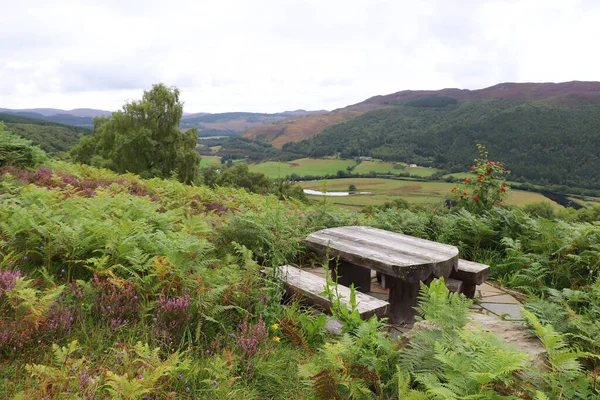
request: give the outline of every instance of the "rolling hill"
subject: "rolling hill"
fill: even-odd
[[[71,126],[43,120],[30,118],[18,115],[5,113],[0,113],[0,120],[5,124],[5,130],[22,137],[31,140],[33,144],[38,145],[45,151],[50,154],[56,154],[67,151],[72,147],[79,142],[79,135],[91,132],[89,128]]]
[[[488,88],[473,90],[452,88],[439,90],[407,90],[386,95],[374,96],[362,102],[339,109],[332,112],[287,119],[274,124],[252,128],[245,132],[242,136],[253,139],[263,139],[271,143],[276,147],[281,148],[285,143],[304,140],[319,134],[329,127],[341,123],[349,121],[367,112],[399,105],[422,98],[441,97],[450,97],[460,102],[467,101],[498,100],[503,99],[513,101],[537,101],[541,103],[559,107],[568,107],[589,104],[600,104],[600,82],[591,82],[574,81],[561,83],[502,83]]]
[[[1,113],[51,122],[61,124],[93,129],[93,118],[99,116],[108,116],[112,114],[110,111],[82,108],[70,110],[65,110],[50,108],[35,108],[31,109],[0,109]]]
[[[548,95],[535,100],[498,99],[494,100],[462,100],[438,95],[397,103],[398,96],[373,98],[366,101],[388,102],[396,105],[366,113],[345,123],[332,126],[308,140],[284,145],[282,150],[312,157],[320,157],[338,154],[344,157],[369,156],[390,161],[401,161],[453,171],[464,171],[476,155],[476,143],[487,146],[491,159],[503,161],[512,172],[511,179],[523,179],[542,184],[552,184],[600,189],[600,177],[597,173],[597,167],[600,163],[600,105],[593,96],[574,97],[573,93],[561,94],[548,93]],[[403,101],[410,96],[399,96]]]
[[[290,118],[323,113],[327,111],[313,111],[297,110],[271,114],[263,113],[237,112],[217,113],[213,114],[207,113],[200,113],[184,115],[179,123],[182,129],[197,127],[199,131],[199,136],[228,136],[235,135],[252,128],[268,125]]]

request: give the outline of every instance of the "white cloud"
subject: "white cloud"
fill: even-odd
[[[255,111],[272,112],[290,109],[333,109],[363,100],[374,95],[409,89],[435,89],[447,87],[476,88],[490,86],[502,81],[541,81],[598,80],[600,57],[595,50],[596,38],[600,36],[600,7],[594,0],[549,0],[542,2],[535,0],[426,0],[422,1],[322,0],[297,1],[289,0],[160,1],[122,0],[55,1],[31,0],[3,5],[0,25],[0,107],[16,108],[37,107],[119,109],[125,101],[139,98],[143,90],[158,82],[179,86],[188,112]]]

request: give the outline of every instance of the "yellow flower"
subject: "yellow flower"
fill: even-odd
[[[273,341],[278,342],[280,342],[281,339],[277,336],[275,336],[274,338],[273,336]]]
[[[275,323],[272,325],[272,329],[275,330],[277,330],[279,328],[279,324]]]

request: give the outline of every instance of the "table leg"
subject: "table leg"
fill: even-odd
[[[345,286],[349,287],[353,283],[358,292],[369,292],[371,289],[371,269],[366,268],[342,261],[338,262],[334,260],[330,262],[330,270],[332,274],[332,278],[335,280],[336,276],[338,276],[338,283]]]
[[[473,299],[475,295],[476,289],[476,285],[471,283],[468,283],[463,281],[463,285],[462,294],[463,294],[467,297]]]
[[[389,300],[390,304],[390,322],[393,324],[413,323],[415,315],[417,314],[414,308],[417,304],[417,298],[420,287],[420,283],[410,283],[395,277],[387,276],[387,283],[390,288]]]

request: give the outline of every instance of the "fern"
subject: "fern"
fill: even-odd
[[[589,354],[571,348],[566,341],[566,336],[557,332],[551,324],[542,325],[537,317],[532,313],[526,310],[522,310],[523,315],[532,327],[544,346],[548,354],[548,360],[553,372],[558,372],[570,376],[576,376],[581,372],[582,366],[578,359]]]
[[[14,311],[15,311],[17,318],[22,318],[27,319],[37,325],[47,316],[51,307],[64,290],[64,286],[59,286],[50,290],[43,292],[33,288],[33,280],[22,278],[16,278],[15,285],[12,289],[5,292]]]
[[[472,304],[471,300],[456,293],[450,293],[444,282],[444,278],[432,281],[429,287],[422,283],[419,298],[419,303],[416,309],[419,314],[429,321],[433,322],[445,329],[455,329],[463,326],[469,321],[469,308]]]

